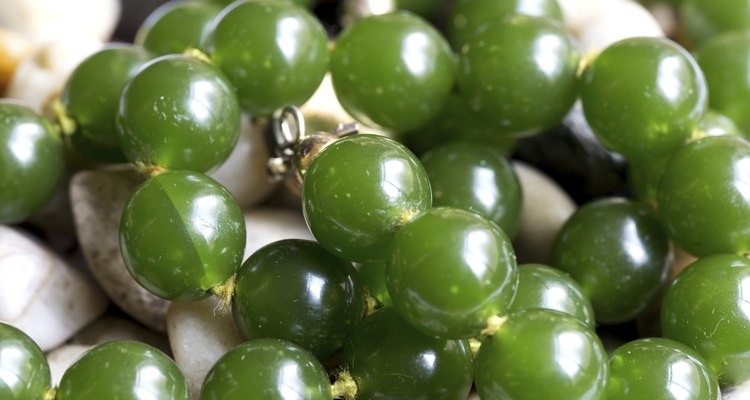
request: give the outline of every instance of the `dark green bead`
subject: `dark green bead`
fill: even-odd
[[[631,320],[652,305],[666,279],[671,256],[667,235],[656,216],[644,205],[623,199],[609,198],[590,203],[577,210],[564,225],[559,233],[553,249],[552,265],[570,274],[592,303],[597,321],[606,324],[615,324]]]
[[[726,253],[742,254],[750,252],[750,195],[748,191],[750,186],[750,143],[738,137],[726,136],[704,138],[686,145],[672,157],[664,173],[658,193],[659,213],[672,238],[684,249],[696,256]]]
[[[478,336],[481,330],[486,327],[489,317],[506,315],[518,283],[518,273],[515,256],[509,239],[495,224],[481,216],[464,210],[445,208],[433,208],[418,215],[402,226],[393,239],[387,266],[386,281],[394,306],[407,321],[430,336],[449,338],[466,338]]]
[[[51,388],[51,382],[50,369],[44,354],[36,343],[22,331],[12,326],[0,322],[0,398],[10,400],[41,399],[45,392]]]
[[[248,339],[263,338],[276,338],[294,343],[314,354],[319,360],[324,360],[343,346],[344,340],[365,315],[365,292],[351,264],[331,254],[314,242],[302,240],[282,240],[264,247],[253,253],[237,272],[233,302],[233,315],[239,329]]]
[[[305,350],[291,343],[275,339],[257,339],[239,345],[221,357],[208,373],[202,387],[200,400],[240,400],[253,399],[276,400],[301,399],[308,400],[332,400],[331,387],[325,370],[315,357]]]
[[[575,41],[560,24],[541,18],[518,15],[490,23],[480,32],[471,36],[461,50],[460,65],[458,76],[459,89],[471,108],[483,121],[485,125],[497,129],[500,133],[516,135],[537,133],[557,125],[571,108],[578,95],[577,72],[579,57]]]
[[[443,0],[396,0],[396,6],[400,9],[409,11],[426,18],[432,16],[441,9],[444,4]]]
[[[11,224],[25,220],[45,205],[56,189],[65,167],[63,143],[51,123],[44,117],[28,107],[3,98],[0,102],[0,224]]]
[[[669,155],[635,160],[629,163],[627,167],[628,183],[633,195],[638,199],[652,205],[656,204],[659,186],[660,182],[670,158]]]
[[[368,294],[376,299],[381,307],[392,306],[392,300],[386,286],[386,263],[383,261],[372,261],[356,265],[358,274],[367,287]]]
[[[64,374],[58,387],[56,400],[99,400],[106,399],[129,400],[141,400],[145,398],[172,400],[188,400],[189,394],[185,379],[173,360],[157,349],[144,343],[132,341],[113,341],[96,347],[79,358]]]
[[[433,195],[433,206],[459,208],[478,213],[494,222],[512,239],[517,233],[520,223],[522,196],[520,184],[517,177],[510,164],[500,152],[490,147],[477,144],[461,143],[453,143],[433,149],[422,156],[421,161],[429,177]]]
[[[152,58],[144,48],[123,44],[117,44],[93,54],[79,64],[70,76],[61,94],[60,99],[66,110],[66,114],[76,122],[76,128],[71,137],[75,149],[88,157],[101,161],[122,162],[126,160],[118,141],[116,120],[120,96],[125,85],[142,65]]]
[[[574,316],[593,330],[595,326],[594,311],[590,302],[576,282],[570,276],[563,272],[544,265],[532,264],[519,265],[519,281],[517,290],[509,311],[511,313],[520,311],[524,309],[541,308],[559,311]]]
[[[137,45],[141,45],[157,56],[181,53],[189,49],[204,50],[203,42],[209,30],[211,23],[223,8],[220,4],[208,2],[194,1],[172,1],[164,4],[152,12],[139,28],[134,41]]]
[[[221,164],[233,150],[240,133],[240,109],[230,83],[218,68],[194,57],[181,55],[168,55],[156,59],[143,66],[124,88],[120,100],[117,120],[120,143],[127,158],[133,162],[159,166],[168,169],[186,169],[203,172]]]
[[[678,45],[666,39],[658,38],[630,38],[618,42],[605,49],[586,70],[582,79],[581,98],[586,118],[599,139],[613,150],[621,153],[631,159],[648,158],[671,153],[686,141],[695,130],[707,106],[707,91],[704,77],[691,55]]]
[[[302,199],[306,221],[313,235],[328,250],[349,261],[385,260],[388,255],[387,249],[395,232],[402,223],[412,216],[431,207],[431,193],[427,175],[419,161],[407,148],[395,141],[381,136],[359,134],[341,139],[326,147],[317,157],[307,171],[303,184]]]
[[[695,350],[673,340],[660,338],[637,339],[620,347],[612,353],[609,363],[609,379],[607,385],[607,400],[675,399],[688,400],[713,400],[718,398],[719,390],[715,376]]]
[[[559,23],[563,22],[562,12],[557,0],[505,0],[501,1],[493,0],[457,0],[449,18],[448,36],[454,49],[459,50],[466,42],[468,38],[480,31],[490,23],[517,14],[538,17],[548,18]]]
[[[212,179],[202,174],[183,171],[172,171],[153,177],[141,185],[128,202],[123,213],[120,229],[120,246],[125,263],[132,276],[150,292],[168,300],[196,300],[207,296],[209,290],[226,282],[235,272],[242,260],[245,243],[245,225],[242,212],[229,191]]]
[[[551,310],[529,309],[510,315],[497,334],[483,341],[475,359],[475,384],[481,398],[497,400],[533,400],[546,399],[565,400],[585,400],[604,399],[608,374],[606,353],[599,339],[594,332],[572,316]]]
[[[683,29],[692,45],[699,45],[709,39],[723,32],[738,31],[744,31],[750,29],[750,4],[745,0],[682,0],[682,6],[679,14]]]
[[[232,82],[244,110],[256,116],[271,115],[275,110],[291,105],[300,105],[315,92],[323,78],[328,66],[327,36],[320,22],[306,9],[284,1],[272,0],[257,0],[253,1],[238,1],[223,10],[214,23],[213,29],[206,40],[206,47],[212,59],[227,75]]]
[[[358,386],[357,400],[377,399],[446,400],[465,400],[472,385],[473,373],[473,361],[469,343],[464,340],[449,340],[430,337],[423,334],[404,321],[393,308],[387,307],[367,317],[347,340],[344,349],[344,362]]]
[[[663,336],[683,343],[697,350],[716,374],[721,383],[727,385],[739,384],[750,379],[750,311],[750,262],[747,258],[731,255],[716,255],[699,259],[678,275],[665,294],[661,310],[661,327]]]
[[[700,122],[698,127],[700,132],[698,136],[702,137],[707,136],[743,136],[746,138],[750,138],[747,134],[744,134],[730,118],[716,111],[708,110],[704,115]]]
[[[408,12],[396,12],[361,19],[339,36],[331,56],[331,75],[336,95],[345,109],[357,119],[371,125],[376,125],[399,132],[403,132],[419,128],[437,116],[453,86],[455,75],[455,59],[447,42],[429,23]]]

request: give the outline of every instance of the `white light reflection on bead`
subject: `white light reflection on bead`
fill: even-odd
[[[292,362],[288,362],[281,366],[278,373],[276,385],[278,385],[280,398],[289,399],[297,399],[302,398],[299,386],[300,380],[300,373],[298,365]]]
[[[417,75],[422,75],[426,73],[428,67],[429,61],[427,57],[429,53],[429,39],[423,32],[414,32],[409,34],[405,37],[401,51],[401,57],[412,74]]]
[[[635,264],[645,264],[648,260],[648,256],[644,250],[644,246],[638,234],[637,228],[635,224],[632,220],[628,220],[623,228],[623,244],[628,255]]]
[[[739,306],[742,311],[747,319],[750,319],[750,278],[745,278],[740,281],[739,286],[739,299],[740,303]]]
[[[657,74],[657,84],[658,88],[665,97],[668,100],[675,103],[679,101],[681,84],[680,80],[683,76],[680,72],[682,61],[676,56],[668,56],[659,63]]]
[[[133,390],[136,398],[143,400],[158,400],[161,398],[159,394],[166,386],[166,378],[157,367],[150,365],[139,368],[136,376]]]
[[[307,278],[306,289],[309,298],[313,299],[316,303],[320,304],[322,297],[322,292],[325,285],[325,280],[317,276],[313,275],[308,275]]]
[[[188,106],[192,115],[199,123],[208,120],[211,116],[210,106],[213,100],[216,96],[214,87],[209,81],[200,80],[192,83],[190,87],[190,101]]]
[[[565,332],[558,335],[555,340],[555,356],[556,362],[571,379],[575,379],[582,367],[590,362],[589,358],[591,357],[590,352],[586,345],[583,335],[571,332]]]
[[[569,303],[570,301],[566,292],[562,287],[558,286],[546,286],[545,284],[544,297],[542,300],[543,304],[542,303],[543,308],[557,309],[561,304]]]
[[[392,159],[383,163],[382,177],[383,176],[381,187],[386,196],[391,200],[397,200],[403,196],[403,192],[401,184],[405,180],[409,178],[409,174],[406,173],[407,167],[402,160]]]
[[[692,398],[692,388],[683,386],[684,382],[699,382],[702,378],[692,363],[686,360],[681,360],[671,364],[669,369],[668,388],[672,400],[687,400]]]
[[[469,233],[464,241],[463,255],[464,259],[476,277],[482,277],[486,275],[488,262],[484,255],[491,246],[491,240],[487,231],[474,231]]]
[[[277,34],[276,39],[276,44],[287,60],[294,59],[297,55],[297,37],[299,36],[299,32],[301,28],[300,22],[297,19],[290,17],[279,20],[276,30]]]
[[[534,45],[534,60],[539,68],[548,78],[552,79],[556,73],[560,68],[560,64],[558,61],[559,48],[563,46],[562,40],[558,37],[554,35],[545,35],[537,40]]]
[[[13,367],[20,367],[24,369],[26,362],[23,352],[19,349],[15,347],[8,347],[0,350],[0,381],[2,381],[6,387],[15,387],[19,385],[20,381],[18,374],[19,371],[11,369]]]
[[[39,139],[41,132],[35,124],[31,123],[22,123],[13,130],[13,134],[9,141],[10,145],[10,149],[17,161],[24,167],[28,167],[34,162],[33,157],[34,142]]]
[[[744,198],[745,202],[750,202],[750,159],[744,158],[735,163],[734,170],[734,187],[740,194]]]
[[[192,213],[198,220],[195,225],[205,240],[210,243],[215,238],[217,231],[214,221],[218,221],[221,217],[218,199],[212,196],[202,196],[194,200]]]
[[[475,183],[475,194],[477,198],[486,209],[491,209],[498,202],[499,194],[495,180],[495,174],[493,170],[488,168],[477,168],[473,170],[473,180]]]
[[[430,371],[434,370],[435,363],[436,359],[436,356],[434,352],[430,351],[420,355],[420,358],[425,371],[429,370]]]

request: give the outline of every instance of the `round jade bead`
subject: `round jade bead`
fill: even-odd
[[[648,159],[641,159],[630,162],[627,167],[627,177],[629,186],[634,196],[638,199],[652,205],[656,204],[659,185],[669,160],[669,155],[655,157]]]
[[[323,78],[328,66],[327,34],[319,21],[308,10],[285,1],[269,0],[238,1],[223,10],[218,16],[206,41],[206,48],[211,58],[227,75],[232,82],[244,110],[256,116],[270,115],[276,110],[289,105],[300,105],[315,92]]]
[[[705,113],[698,126],[700,132],[698,136],[742,136],[750,140],[750,135],[744,134],[737,126],[732,119],[716,111],[709,110]]]
[[[547,19],[518,15],[492,22],[479,32],[471,36],[461,50],[458,78],[459,89],[474,112],[489,126],[504,134],[519,135],[536,133],[554,126],[560,122],[573,105],[578,95],[577,72],[579,57],[575,41],[560,24]]]
[[[314,356],[307,351],[291,343],[276,339],[255,339],[240,345],[231,350],[220,358],[208,373],[203,384],[200,396],[201,400],[285,399],[332,400],[331,386],[326,371]]]
[[[466,338],[478,336],[481,330],[487,326],[489,317],[506,315],[518,283],[518,272],[515,255],[509,239],[496,224],[474,213],[463,210],[447,208],[434,208],[418,215],[402,226],[393,239],[387,264],[386,281],[394,306],[407,321],[428,335],[446,338]]]
[[[42,399],[45,392],[51,388],[51,380],[50,369],[44,354],[36,343],[22,331],[10,325],[0,322],[0,399]]]
[[[659,399],[712,400],[719,398],[719,390],[716,377],[695,350],[673,340],[660,338],[646,338],[629,342],[615,350],[611,355],[609,363],[609,377],[607,385],[607,400]]]
[[[419,128],[437,116],[453,86],[455,75],[455,60],[447,41],[428,23],[419,17],[407,12],[397,12],[360,19],[339,36],[331,56],[331,76],[336,95],[345,109],[357,119],[371,125],[376,125],[398,132],[403,132]]]
[[[674,42],[661,38],[630,38],[618,42],[606,48],[585,71],[582,79],[581,98],[586,118],[597,136],[605,145],[631,159],[648,158],[671,153],[686,141],[697,127],[700,119],[707,108],[707,90],[704,76],[692,56]]]
[[[454,49],[459,50],[466,42],[468,38],[485,28],[490,23],[517,14],[551,19],[559,23],[563,23],[563,15],[557,0],[507,0],[503,1],[491,0],[457,0],[449,18],[448,31],[448,36]]]
[[[519,281],[517,290],[508,312],[512,313],[527,309],[539,308],[559,311],[574,316],[593,330],[595,326],[594,311],[590,302],[576,282],[565,273],[544,265],[532,264],[519,265]]]
[[[710,107],[732,119],[745,135],[750,135],[750,117],[746,111],[750,105],[750,82],[737,78],[750,75],[750,33],[744,32],[732,32],[717,37],[705,43],[695,53],[695,57],[703,72],[710,92],[709,101]]]
[[[681,272],[666,292],[661,309],[661,327],[663,336],[683,343],[697,350],[716,374],[721,383],[727,385],[739,384],[750,379],[750,314],[747,309],[750,302],[750,259],[732,255],[715,255],[699,259]]]
[[[357,400],[381,399],[444,400],[465,400],[472,386],[473,372],[473,358],[468,341],[433,338],[425,335],[405,322],[394,309],[388,306],[367,317],[355,330],[345,343],[343,356],[344,362],[358,386]]]
[[[172,171],[151,178],[141,185],[129,200],[123,213],[120,229],[120,246],[124,261],[131,274],[143,287],[156,295],[169,300],[196,300],[206,297],[211,289],[226,282],[235,272],[242,260],[245,243],[245,225],[242,212],[229,191],[212,179],[202,174],[183,171]]]
[[[478,213],[494,222],[511,238],[515,237],[520,224],[522,197],[521,187],[517,177],[511,166],[502,153],[490,147],[477,144],[463,143],[452,143],[430,150],[421,157],[421,161],[429,177],[433,195],[433,206],[459,208]]]
[[[434,15],[443,6],[443,2],[434,0],[396,0],[396,4],[398,9],[406,10],[414,13],[426,18]]]
[[[418,159],[405,147],[396,141],[380,136],[359,134],[341,139],[327,146],[316,158],[308,170],[303,182],[302,197],[304,216],[313,235],[323,247],[347,260],[360,262],[387,259],[391,238],[400,225],[414,215],[431,207],[431,195],[428,177]]]
[[[142,46],[157,56],[181,53],[189,49],[204,50],[203,41],[208,32],[212,22],[222,9],[221,5],[208,2],[180,1],[176,2],[167,2],[152,12],[139,28],[134,41],[138,45]]]
[[[355,266],[358,274],[361,279],[365,284],[367,288],[368,294],[376,299],[381,307],[392,306],[392,300],[386,286],[386,263],[383,261],[372,261],[359,264]]]
[[[276,338],[294,343],[314,354],[319,360],[324,360],[343,346],[344,340],[364,316],[366,307],[364,289],[352,265],[328,252],[315,242],[291,239],[270,244],[254,252],[237,272],[233,301],[233,315],[239,329],[248,339],[263,338]]]
[[[317,0],[285,0],[298,5],[307,8],[312,8],[317,4]],[[212,1],[219,4],[226,6],[227,6],[235,2],[237,0],[210,0]]]
[[[616,198],[597,200],[582,207],[570,217],[559,233],[553,248],[552,265],[570,274],[592,303],[597,321],[606,324],[615,324],[631,320],[653,304],[666,279],[671,256],[667,234],[657,218],[647,207],[638,203]]]
[[[679,13],[681,22],[687,37],[692,45],[699,45],[720,33],[734,31],[744,31],[750,29],[750,3],[745,0],[682,0],[682,6]]]
[[[54,193],[65,168],[63,143],[50,122],[35,111],[25,106],[10,100],[0,99],[0,224],[11,224],[25,220],[45,205]]]
[[[556,311],[537,309],[528,309],[510,315],[497,333],[483,341],[475,359],[475,382],[479,395],[483,399],[510,400],[532,400],[545,399],[568,400],[599,400],[605,397],[608,368],[606,352],[595,333],[576,318]]]
[[[116,44],[95,53],[80,63],[71,74],[59,98],[66,110],[66,114],[75,122],[76,128],[71,137],[75,149],[86,156],[97,160],[113,162],[124,162],[126,158],[122,151],[118,140],[116,120],[120,96],[124,87],[140,67],[151,59],[151,55],[141,47],[123,44]]]
[[[218,68],[197,58],[183,55],[166,55],[145,64],[126,85],[121,95],[117,119],[118,131],[121,146],[127,158],[132,162],[158,166],[168,169],[186,169],[203,172],[221,164],[233,150],[240,133],[240,109],[230,83]]]
[[[58,387],[56,400],[98,400],[107,399],[130,400],[141,400],[145,398],[176,400],[189,399],[187,384],[183,375],[172,360],[158,349],[143,343],[132,341],[113,341],[98,346],[86,353],[67,369],[62,378]]]
[[[739,254],[750,253],[750,196],[747,191],[750,186],[750,143],[738,137],[726,136],[708,137],[687,144],[672,157],[662,177],[657,199],[660,216],[673,239],[684,249],[696,256],[726,253],[734,253]]]

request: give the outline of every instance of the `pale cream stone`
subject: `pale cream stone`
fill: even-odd
[[[31,43],[21,35],[15,32],[6,29],[0,28],[0,97],[2,97],[5,90],[19,63],[33,51]]]
[[[244,259],[246,259],[253,253],[262,247],[273,242],[285,239],[298,239],[315,240],[310,232],[301,213],[284,209],[266,208],[259,208],[244,212],[247,236]]]
[[[584,53],[595,52],[601,52],[609,46],[614,43],[627,38],[640,37],[665,37],[664,33],[655,17],[643,6],[635,2],[627,0],[619,0],[615,1],[609,0],[609,6],[600,8],[578,31],[579,42]]]
[[[47,354],[47,360],[50,368],[51,376],[51,382],[52,386],[58,386],[62,377],[67,369],[73,364],[84,354],[95,347],[94,345],[72,344],[67,344],[53,350]]]

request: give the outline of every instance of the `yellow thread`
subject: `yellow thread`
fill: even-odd
[[[473,356],[475,357],[479,350],[481,346],[481,341],[477,339],[473,338],[470,338],[469,341],[471,351]]]
[[[142,174],[152,177],[159,175],[168,171],[166,168],[160,166],[154,165],[147,165],[141,161],[138,161],[134,163],[137,171]]]
[[[374,297],[368,294],[366,297],[366,303],[365,316],[369,316],[379,308],[379,301]]]
[[[580,77],[582,76],[588,66],[592,64],[595,61],[599,54],[598,50],[591,49],[587,53],[583,55],[579,61],[577,72],[577,76]]]
[[[42,396],[42,400],[54,400],[56,397],[57,389],[54,387],[50,387],[52,388],[47,389]]]
[[[185,50],[183,54],[187,56],[193,57],[207,63],[211,64],[213,63],[210,57],[206,54],[200,50],[195,48],[190,48],[186,50]]]
[[[218,297],[220,301],[216,307],[215,312],[218,311],[222,315],[226,315],[230,308],[235,285],[235,277],[231,276],[227,281],[222,284],[216,286],[211,289],[212,293]]]
[[[343,369],[338,372],[336,381],[331,386],[331,390],[332,398],[335,399],[354,400],[356,398],[358,390],[357,384],[351,374],[346,370]]]
[[[486,327],[479,333],[484,337],[494,336],[501,328],[503,324],[507,321],[508,317],[506,316],[501,317],[496,315],[488,317]]]
[[[60,132],[65,136],[69,136],[75,133],[77,129],[77,125],[74,119],[68,115],[67,110],[58,96],[52,101],[52,109],[57,120],[57,124],[60,128]]]

